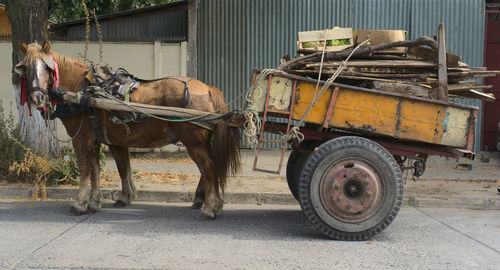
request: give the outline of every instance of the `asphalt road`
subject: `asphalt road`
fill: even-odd
[[[103,211],[97,214],[73,217],[67,214],[70,201],[49,201],[41,202],[0,200],[0,268],[66,269],[70,268],[161,269],[347,269],[500,269],[500,211],[485,211],[461,209],[403,208],[395,221],[390,227],[370,241],[356,242],[341,242],[327,239],[310,227],[298,206],[268,205],[226,205],[223,215],[213,221],[199,221],[194,218],[199,212],[190,209],[188,204],[137,203],[126,209],[112,208],[110,202],[105,203]]]

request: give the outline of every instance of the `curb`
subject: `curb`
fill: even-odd
[[[466,197],[454,197],[419,195],[412,194],[404,197],[403,206],[410,207],[427,207],[450,208],[469,208],[483,210],[500,210],[500,195],[495,194],[486,198]],[[298,203],[291,194],[283,193],[226,193],[224,199],[226,203],[237,204],[270,204],[293,205]],[[182,191],[164,191],[138,190],[135,201],[152,202],[167,202],[171,203],[188,202],[193,202],[193,193]],[[0,198],[13,198],[30,199],[33,194],[33,187],[14,187],[4,186],[0,188]],[[77,193],[78,188],[70,188],[48,187],[47,192],[48,199],[59,199],[66,200],[74,198]],[[103,199],[116,200],[120,191],[116,189],[101,189],[102,193]]]

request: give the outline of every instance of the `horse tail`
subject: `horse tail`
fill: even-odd
[[[215,174],[222,192],[224,191],[228,175],[235,175],[239,170],[241,165],[240,154],[240,144],[241,136],[239,128],[228,126],[225,120],[221,120],[216,122],[216,126],[211,139],[211,156],[215,164]],[[221,109],[220,113],[228,113],[228,108],[220,109],[226,105],[222,92],[218,89],[214,87],[210,87],[210,96],[215,110]]]

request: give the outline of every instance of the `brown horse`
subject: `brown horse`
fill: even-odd
[[[201,172],[201,177],[195,193],[193,208],[201,209],[201,218],[214,218],[222,210],[223,202],[221,194],[224,190],[227,175],[236,172],[240,166],[239,145],[240,135],[238,129],[227,126],[223,120],[218,121],[213,131],[188,122],[173,122],[151,118],[142,121],[129,123],[129,134],[123,125],[112,124],[108,111],[95,110],[94,115],[99,116],[98,123],[101,129],[105,129],[107,134],[107,143],[116,163],[122,181],[122,190],[115,206],[128,206],[135,196],[136,192],[132,179],[128,147],[160,147],[170,143],[173,133],[182,142]],[[49,99],[52,89],[52,73],[58,66],[59,87],[75,93],[88,86],[85,77],[90,67],[80,61],[52,52],[49,43],[45,42],[42,47],[36,43],[27,45],[22,42],[21,47],[25,57],[14,70],[24,76],[30,103],[37,108],[43,107]],[[98,211],[101,207],[101,196],[99,174],[99,155],[101,144],[95,130],[91,126],[88,112],[61,119],[69,135],[73,138],[72,142],[78,161],[80,176],[80,184],[78,194],[70,209],[70,213],[75,214]],[[210,112],[220,109],[221,114],[228,111],[221,91],[197,80],[184,77],[175,77],[143,83],[130,95],[130,101],[140,103],[163,106],[181,107],[186,105],[185,87],[189,87],[189,101],[186,108]],[[187,81],[186,85],[177,79]]]

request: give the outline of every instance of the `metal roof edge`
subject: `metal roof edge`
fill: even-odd
[[[169,3],[158,5],[137,9],[122,11],[114,13],[110,13],[97,16],[98,21],[102,21],[107,20],[119,17],[131,16],[136,14],[154,11],[186,5],[188,4],[188,0],[180,0],[182,1],[177,1]],[[75,20],[49,25],[49,30],[54,30],[66,27],[75,25],[84,24],[86,20],[84,17],[80,19]]]

